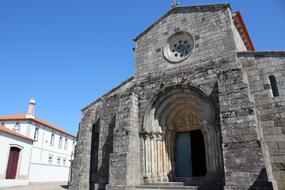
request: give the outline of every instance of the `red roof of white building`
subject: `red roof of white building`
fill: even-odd
[[[73,138],[77,138],[75,136],[67,132],[62,129],[61,129],[50,123],[41,119],[37,118],[32,115],[26,114],[14,114],[16,115],[0,116],[0,121],[31,121],[36,123],[47,127],[51,129],[62,133]]]

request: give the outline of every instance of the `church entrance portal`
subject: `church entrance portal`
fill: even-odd
[[[223,167],[221,145],[221,132],[216,123],[216,111],[214,106],[209,97],[194,87],[173,86],[166,89],[159,94],[153,101],[145,113],[144,127],[141,132],[142,154],[143,166],[142,164],[143,178],[146,183],[182,181],[194,184],[200,179],[205,181],[210,180],[220,181],[223,177]]]
[[[182,178],[189,177],[201,177],[206,175],[206,167],[205,146],[203,136],[201,130],[194,130],[196,131],[177,133],[176,139],[175,164],[176,162],[175,169],[176,167],[175,177],[177,178],[184,177]]]

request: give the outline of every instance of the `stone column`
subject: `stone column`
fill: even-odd
[[[142,142],[142,149],[143,159],[142,163],[143,167],[143,182],[145,183],[149,183],[149,180],[151,176],[151,159],[150,142],[150,135],[149,133],[144,131],[145,132],[141,132],[140,134]]]
[[[146,143],[147,145],[146,138],[147,138],[145,133],[141,134],[140,133],[140,137],[142,145],[142,154],[143,170],[143,177],[146,178],[147,176],[147,162],[146,158],[147,160],[147,156]]]
[[[147,134],[146,145],[146,169],[148,180],[151,176],[152,170],[152,162],[151,155],[152,157],[151,148],[151,141],[150,134]]]
[[[155,175],[155,167],[154,154],[155,156],[154,152],[155,148],[154,150],[154,142],[155,140],[153,134],[150,134],[150,157],[151,173],[151,180],[153,183],[153,179]]]
[[[164,134],[162,142],[163,156],[163,176],[164,180],[162,181],[167,181],[166,175],[167,177],[166,173],[167,169],[167,158],[166,147],[165,136]]]
[[[163,150],[163,146],[162,135],[163,134],[159,133],[157,135],[157,145],[158,149],[157,147],[158,151],[157,150],[158,156],[157,155],[158,160],[158,170],[157,172],[158,176],[158,180],[161,182],[163,180],[164,172],[163,168],[164,164]]]

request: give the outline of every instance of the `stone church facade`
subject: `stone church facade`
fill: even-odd
[[[78,139],[69,190],[84,190],[103,189],[112,190],[135,189],[224,189],[228,190],[267,189],[285,189],[285,51],[267,51],[260,52],[255,50],[239,11],[233,13],[229,4],[174,7],[138,36],[135,40],[136,71],[135,75],[82,110],[83,114],[78,133]]]

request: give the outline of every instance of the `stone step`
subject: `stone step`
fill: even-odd
[[[223,188],[219,186],[186,186],[182,183],[178,182],[173,182],[175,183],[158,183],[146,184],[138,186],[135,188],[142,190],[177,190],[222,190]]]
[[[183,182],[160,182],[154,183],[156,182],[152,183],[144,184],[142,185],[151,186],[185,186],[185,183]]]

